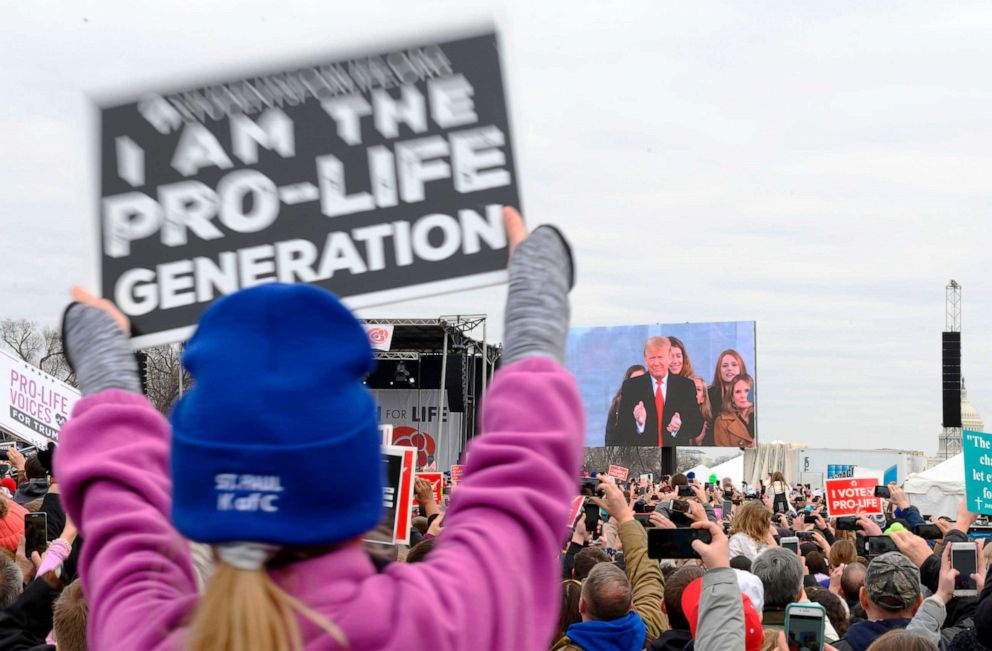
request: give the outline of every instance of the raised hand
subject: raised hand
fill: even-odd
[[[638,427],[643,428],[646,422],[646,409],[643,401],[639,401],[635,407],[633,411],[633,415]]]

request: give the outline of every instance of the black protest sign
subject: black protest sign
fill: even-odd
[[[309,282],[329,289],[355,308],[503,282],[507,251],[500,207],[520,205],[496,37],[492,34],[410,47],[172,92],[144,94],[127,103],[101,108],[101,290],[131,318],[138,348],[186,338],[201,311],[217,297],[263,282]]]

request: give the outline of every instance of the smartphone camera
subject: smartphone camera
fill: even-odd
[[[687,485],[679,486],[678,493],[678,497],[691,497],[695,496],[695,493],[691,486]]]
[[[977,546],[975,542],[951,543],[951,563],[953,568],[959,572],[955,580],[955,586],[953,594],[957,596],[977,596],[977,585],[971,577],[977,570]]]
[[[605,496],[605,491],[600,488],[601,480],[594,478],[583,478],[580,495],[590,497],[594,496],[601,497]]]
[[[876,485],[874,491],[874,496],[886,499],[891,499],[891,492],[888,486]]]

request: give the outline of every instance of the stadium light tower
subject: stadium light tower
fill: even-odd
[[[962,314],[961,287],[953,278],[945,288],[945,330],[942,334],[942,431],[940,436],[938,456],[948,459],[962,450],[961,395],[962,384],[961,371],[961,320]]]

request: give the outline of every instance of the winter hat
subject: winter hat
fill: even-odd
[[[747,594],[741,593],[743,605],[745,633],[745,651],[759,651],[762,647],[764,640],[764,634],[760,615]],[[696,640],[698,623],[699,607],[703,578],[699,577],[689,584],[683,592],[681,601],[684,614],[689,623],[693,640]]]
[[[764,604],[764,587],[762,581],[755,575],[747,571],[735,569],[735,573],[737,577],[738,585],[742,593],[746,595],[750,598],[752,604],[757,612],[762,612]]]
[[[0,486],[6,488],[12,496],[16,492],[17,488],[17,483],[13,478],[9,477],[4,477],[0,482]]]
[[[372,352],[363,328],[346,307],[327,291],[308,285],[266,284],[236,292],[215,302],[203,315],[182,359],[195,383],[172,410],[172,519],[179,532],[195,541],[211,543],[246,541],[279,545],[332,544],[352,539],[376,527],[383,515],[383,469],[375,403],[362,381],[374,365]]]
[[[12,551],[16,551],[19,543],[19,539],[24,536],[24,516],[28,513],[27,509],[13,501],[12,499],[0,498],[4,501],[0,509],[5,513],[0,519],[0,547]]]

